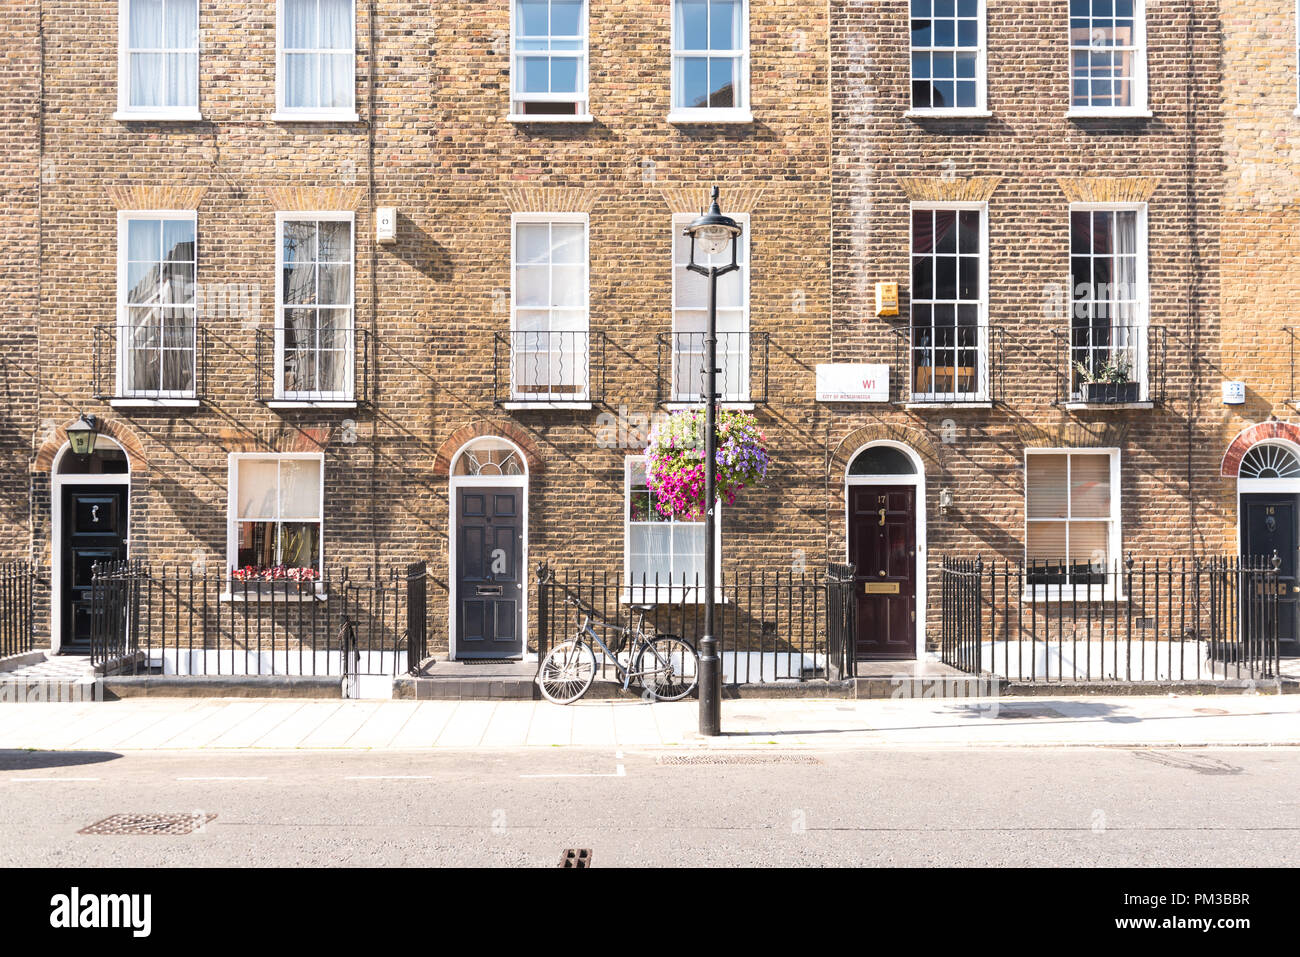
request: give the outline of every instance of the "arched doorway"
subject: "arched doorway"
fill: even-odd
[[[847,561],[855,565],[855,596],[857,616],[855,655],[858,659],[918,659],[924,654],[926,592],[925,529],[925,466],[914,450],[901,443],[881,439],[862,447],[850,458],[845,477]]]
[[[519,659],[524,655],[527,614],[527,540],[528,472],[526,457],[514,442],[495,436],[483,436],[467,442],[454,456],[450,467],[449,602],[449,646],[451,659]]]
[[[1300,446],[1287,439],[1275,438],[1254,443],[1244,452],[1238,468],[1238,531],[1241,556],[1250,561],[1268,561],[1276,551],[1279,561],[1279,640],[1288,653],[1296,649],[1300,639],[1300,610],[1297,606],[1298,563],[1300,544]]]
[[[89,654],[90,648],[91,596],[91,572],[96,563],[122,560],[128,556],[130,481],[129,459],[123,448],[111,438],[100,434],[90,455],[75,455],[66,442],[56,455],[51,467],[51,553],[52,557],[51,594],[51,649],[60,654]]]

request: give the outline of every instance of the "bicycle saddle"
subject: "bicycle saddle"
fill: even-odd
[[[642,612],[649,612],[656,609],[658,605],[652,604],[631,604],[629,607],[634,610]]]

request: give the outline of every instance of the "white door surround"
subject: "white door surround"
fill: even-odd
[[[464,444],[452,458],[449,471],[448,522],[448,644],[450,660],[457,660],[457,608],[458,572],[456,547],[458,539],[458,516],[457,493],[461,488],[484,487],[509,487],[522,489],[521,517],[522,521],[521,543],[522,563],[522,619],[525,632],[522,636],[523,652],[527,656],[528,596],[529,591],[528,534],[528,462],[523,450],[514,442],[500,435],[488,435],[474,438]],[[522,469],[522,474],[503,474],[480,470],[477,474],[456,474],[461,459],[475,444],[497,442],[511,446]]]
[[[70,454],[70,446],[66,441],[54,458],[50,468],[51,480],[51,654],[58,654],[62,645],[63,579],[62,569],[63,559],[62,535],[63,529],[62,502],[62,489],[64,485],[97,485],[127,487],[127,554],[130,554],[130,530],[132,523],[130,492],[130,473],[92,474],[60,473],[60,468],[66,455]],[[125,449],[112,439],[101,434],[96,437],[95,450],[118,449],[126,455]]]
[[[926,496],[925,464],[921,456],[905,443],[889,440],[874,440],[859,447],[848,457],[845,469],[843,503],[845,518],[845,562],[850,563],[848,522],[849,514],[849,486],[884,485],[909,486],[916,488],[915,503],[917,570],[915,649],[917,661],[923,660],[925,652],[927,597]],[[857,475],[848,474],[855,460],[865,451],[874,447],[888,447],[902,452],[912,463],[916,471],[912,474]]]

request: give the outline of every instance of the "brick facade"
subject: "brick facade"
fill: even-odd
[[[1061,446],[1121,448],[1124,551],[1164,557],[1226,548],[1236,512],[1219,464],[1234,434],[1291,399],[1280,322],[1290,290],[1295,207],[1289,164],[1295,122],[1294,38],[1260,26],[1295,19],[1278,1],[1207,5],[1178,0],[1146,3],[1150,118],[1069,120],[1067,4],[1017,0],[988,4],[988,117],[910,118],[908,0],[751,0],[752,124],[669,124],[670,5],[664,0],[590,3],[590,124],[509,123],[509,3],[483,0],[357,0],[356,123],[276,122],[274,0],[201,1],[201,122],[111,120],[117,104],[117,3],[106,0],[15,0],[9,5],[0,168],[11,217],[0,277],[6,303],[1,552],[51,561],[48,465],[79,409],[100,414],[131,455],[132,554],[153,561],[225,563],[228,453],[322,448],[326,451],[326,564],[360,566],[430,559],[433,643],[447,644],[449,465],[464,441],[488,433],[513,438],[529,460],[529,562],[618,571],[622,561],[624,457],[618,422],[655,411],[657,335],[671,331],[671,216],[703,208],[707,184],[719,183],[725,210],[750,215],[751,331],[771,333],[766,403],[756,410],[776,453],[770,484],[723,512],[727,570],[839,562],[846,553],[843,474],[854,451],[879,438],[905,443],[925,462],[929,570],[946,551],[1018,560],[1024,551],[1024,449]],[[826,362],[896,362],[896,334],[909,317],[909,203],[987,201],[990,320],[1005,331],[1003,401],[988,409],[816,403],[812,370]],[[207,318],[207,386],[199,409],[121,409],[92,399],[94,328],[115,321],[118,210],[196,209],[199,282],[251,289],[253,315]],[[1150,322],[1168,330],[1167,398],[1151,410],[1068,410],[1056,404],[1065,318],[1045,317],[1044,298],[1068,284],[1070,202],[1146,201],[1149,205]],[[370,402],[356,409],[272,409],[257,401],[256,333],[274,324],[275,213],[293,210],[355,211],[355,316],[375,350]],[[509,331],[511,213],[587,213],[590,228],[590,330],[606,334],[603,403],[591,409],[504,409],[494,402],[494,334]],[[1251,379],[1251,403],[1228,415],[1217,400],[1220,376]],[[877,320],[872,296],[876,281],[901,283],[901,317]],[[397,243],[376,244],[374,210],[397,207]]]

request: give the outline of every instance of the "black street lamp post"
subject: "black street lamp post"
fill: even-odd
[[[704,400],[706,412],[704,461],[705,465],[705,607],[704,630],[700,643],[699,684],[699,726],[701,734],[715,736],[721,734],[721,667],[715,635],[716,491],[717,466],[716,458],[717,378],[717,281],[720,276],[738,270],[736,241],[741,232],[740,224],[720,212],[718,186],[713,186],[711,209],[685,228],[684,234],[691,239],[689,270],[709,279],[707,324],[704,345]],[[729,247],[731,252],[730,262],[720,267],[712,261]],[[709,264],[704,266],[696,262],[697,245],[708,256]]]

